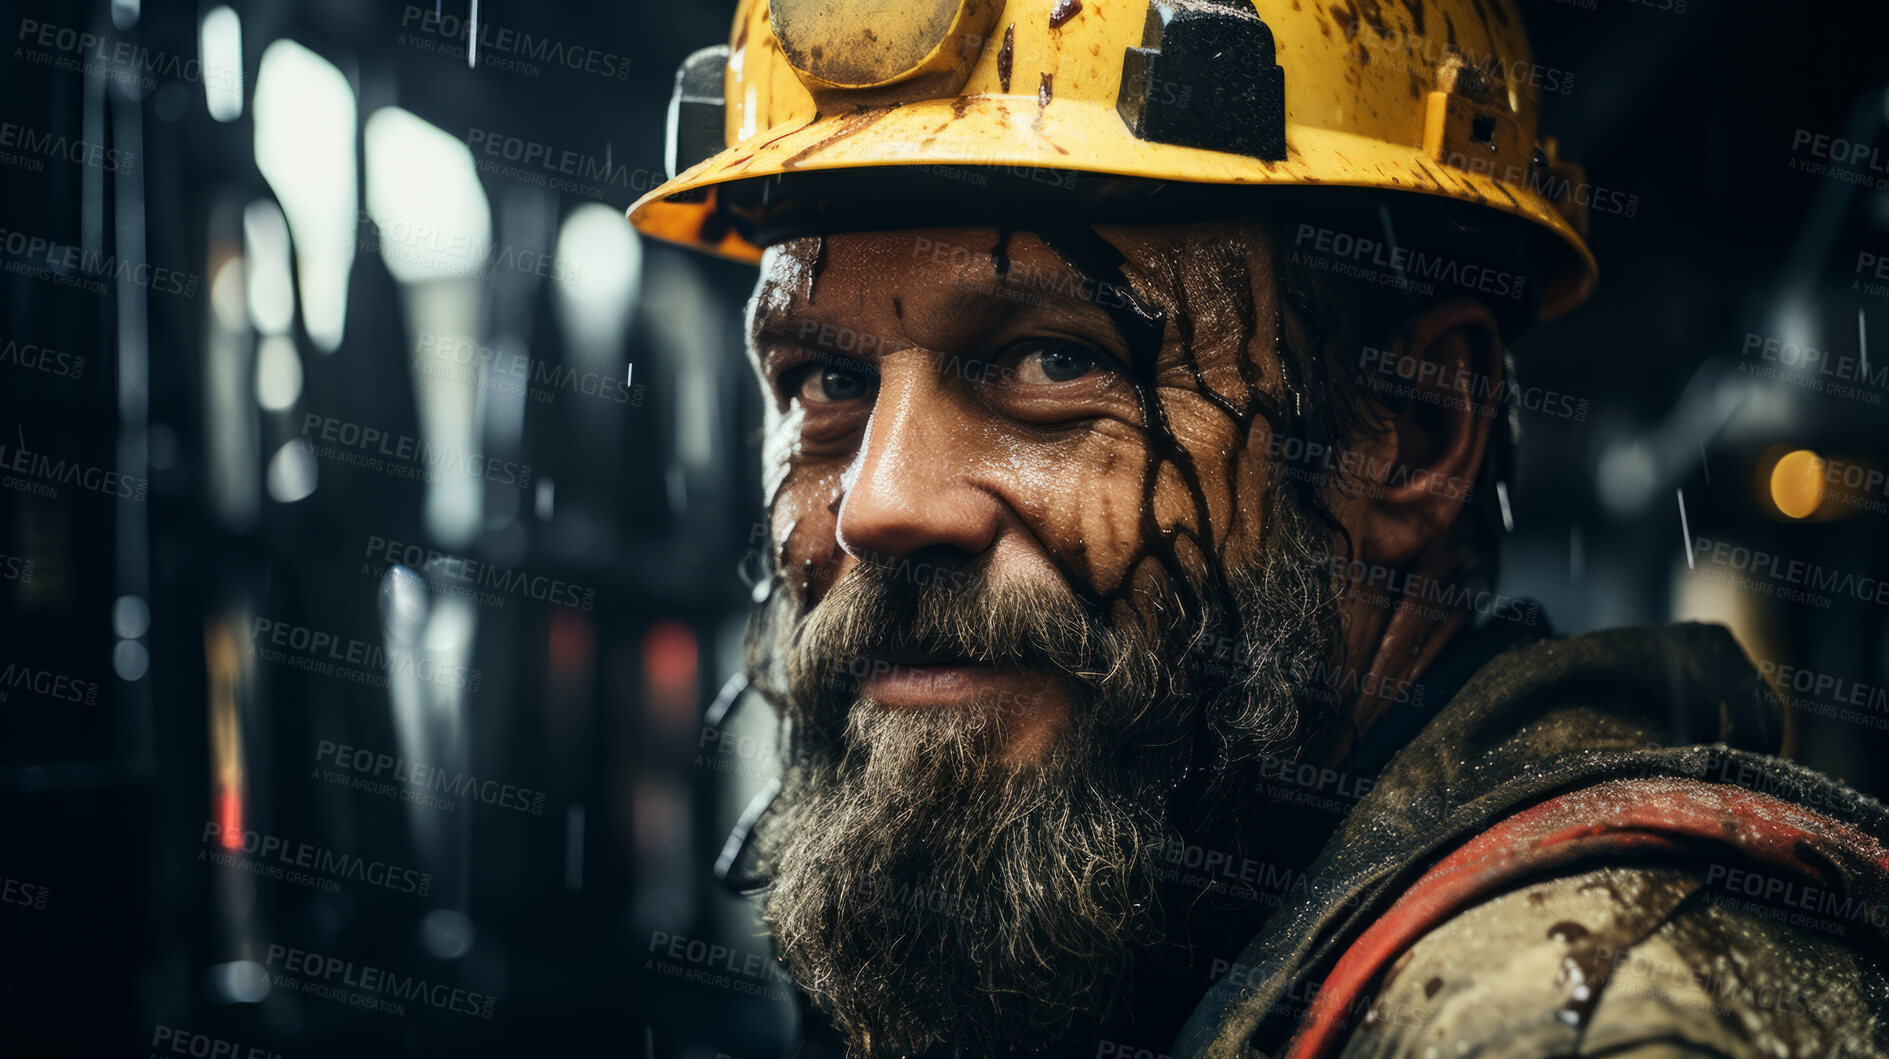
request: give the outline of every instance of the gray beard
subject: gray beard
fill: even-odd
[[[957,1046],[967,1056],[1040,1055],[1093,1037],[1127,989],[1136,958],[1165,937],[1159,850],[1180,835],[1173,795],[1190,776],[1230,813],[1259,785],[1247,772],[1261,757],[1290,755],[1324,734],[1316,678],[1339,643],[1334,593],[1318,523],[1275,490],[1263,555],[1227,576],[1236,614],[1212,606],[1189,619],[1172,600],[1143,611],[1168,620],[1113,620],[1062,585],[1005,584],[973,570],[919,584],[891,569],[860,564],[811,612],[780,580],[751,632],[756,684],[775,701],[787,723],[788,767],[774,817],[764,914],[788,971],[860,1058],[914,1056],[936,1045]],[[1046,755],[1024,766],[1001,760],[1011,716],[1028,703],[991,702],[953,709],[889,709],[859,694],[856,674],[889,643],[905,648],[946,647],[970,658],[1070,676],[1083,693]]]

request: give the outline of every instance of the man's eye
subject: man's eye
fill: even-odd
[[[1032,344],[1019,348],[1014,370],[1015,382],[1026,385],[1038,385],[1070,381],[1088,374],[1097,367],[1097,358],[1094,353],[1076,346],[1059,344]]]
[[[871,393],[873,378],[869,375],[840,368],[815,366],[801,375],[794,395],[806,402],[820,404],[843,402],[863,398]]]

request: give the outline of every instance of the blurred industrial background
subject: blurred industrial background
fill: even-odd
[[[733,3],[302,2],[179,4],[121,0],[7,1],[0,75],[0,871],[0,1021],[12,1055],[777,1056],[793,1020],[750,909],[710,884],[722,838],[773,770],[769,720],[732,685],[755,568],[757,397],[738,339],[751,270],[638,240],[620,214],[663,176],[665,116],[676,63],[727,34]],[[1889,445],[1889,66],[1864,2],[1795,9],[1756,0],[1542,0],[1525,4],[1562,153],[1586,165],[1601,286],[1591,303],[1520,342],[1526,408],[1503,589],[1540,600],[1559,631],[1695,617],[1725,622],[1790,695],[1796,756],[1875,794],[1889,785],[1889,592]]]

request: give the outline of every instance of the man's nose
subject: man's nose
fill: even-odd
[[[871,421],[858,456],[857,473],[847,490],[838,515],[837,534],[840,546],[857,561],[882,563],[931,547],[946,546],[969,556],[980,555],[995,543],[1001,516],[999,499],[979,480],[988,468],[966,413],[925,364],[884,365]]]

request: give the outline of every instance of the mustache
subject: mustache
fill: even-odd
[[[962,563],[928,562],[930,577],[908,576],[909,562],[896,567],[862,561],[847,572],[813,608],[798,619],[784,658],[788,684],[806,694],[791,696],[805,703],[845,695],[866,677],[895,666],[952,660],[1010,669],[1059,672],[1096,691],[1120,678],[1125,656],[1118,633],[1096,608],[1059,579],[991,575],[989,563],[981,559]]]

